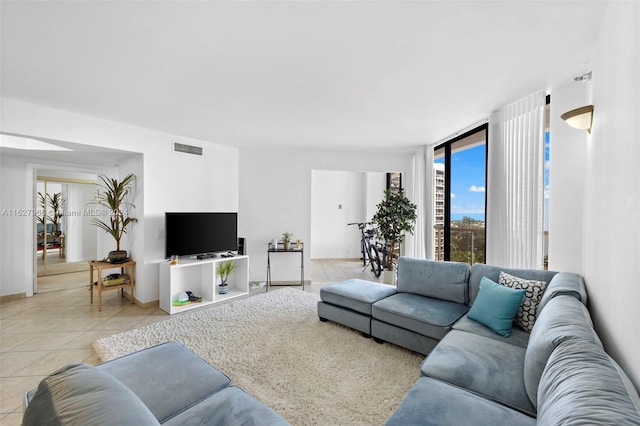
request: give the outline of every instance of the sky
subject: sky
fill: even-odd
[[[476,147],[457,152],[452,154],[451,199],[451,220],[458,220],[466,216],[479,220],[485,221],[485,213],[484,209],[486,188],[485,146],[481,145]],[[544,230],[548,229],[548,219],[549,161],[550,134],[546,131],[545,138],[544,208],[545,222]],[[444,157],[434,160],[435,163],[444,163]]]
[[[476,147],[453,153],[452,155],[451,176],[451,220],[458,220],[466,216],[479,220],[485,221],[485,214],[484,210],[485,202],[486,183],[485,178],[485,146],[481,145]],[[436,163],[444,163],[444,157],[433,161]]]

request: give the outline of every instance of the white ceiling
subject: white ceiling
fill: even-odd
[[[607,1],[373,1],[214,1],[124,2],[1,1],[1,90],[2,96],[223,144],[239,146],[311,146],[332,149],[394,149],[408,151],[439,140],[488,117],[490,112],[538,89],[547,89],[587,71]]]

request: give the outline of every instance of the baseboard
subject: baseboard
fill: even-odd
[[[17,293],[19,294],[15,294],[0,296],[0,304],[3,304],[26,298],[26,293]]]
[[[159,307],[159,300],[156,300],[148,302],[142,302],[137,299],[134,296],[134,304],[144,309],[149,308]],[[131,301],[131,294],[126,291],[125,290],[124,297],[130,301]]]
[[[325,261],[329,262],[344,261],[360,261],[363,259],[359,258],[312,258],[311,261],[314,262],[321,262]]]
[[[301,281],[299,280],[294,280],[290,281],[272,281],[269,286],[301,286]],[[304,280],[304,286],[309,285],[311,284],[311,280]]]

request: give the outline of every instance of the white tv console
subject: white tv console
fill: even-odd
[[[249,261],[248,256],[221,257],[200,260],[192,259],[179,259],[178,264],[172,266],[168,260],[160,264],[160,286],[159,290],[160,302],[160,308],[169,314],[173,314],[209,305],[248,294],[249,290]],[[238,263],[238,267],[229,277],[227,281],[229,288],[227,294],[218,294],[218,286],[220,279],[216,272],[217,264],[228,261]],[[174,306],[173,303],[183,291],[191,291],[194,296],[202,297],[202,301],[181,306]]]

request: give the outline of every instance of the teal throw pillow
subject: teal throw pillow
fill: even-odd
[[[526,291],[522,289],[514,289],[502,286],[485,277],[480,280],[479,292],[471,308],[467,314],[468,318],[478,322],[490,328],[499,334],[505,337],[510,336],[512,324]]]

